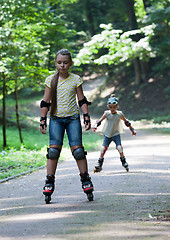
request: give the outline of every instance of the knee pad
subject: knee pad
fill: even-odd
[[[60,155],[61,150],[56,148],[47,148],[47,158],[49,159],[53,159],[51,160],[55,159],[58,159]]]
[[[104,155],[106,151],[108,148],[109,147],[103,146],[102,147],[100,153]]]
[[[80,147],[76,149],[72,152],[72,154],[76,160],[80,160],[84,158],[85,158],[86,152],[85,152],[83,147]]]
[[[123,147],[120,145],[119,145],[116,147],[119,153],[123,153]]]

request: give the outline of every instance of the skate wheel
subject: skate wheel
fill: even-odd
[[[51,196],[45,196],[45,200],[46,204],[49,204],[51,200]]]
[[[93,193],[89,193],[88,192],[87,197],[89,201],[93,201]]]
[[[102,168],[100,169],[94,169],[94,171],[92,172],[96,173],[101,172]]]

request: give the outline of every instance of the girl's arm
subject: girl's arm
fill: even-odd
[[[94,131],[95,132],[98,126],[100,126],[102,121],[106,118],[106,114],[104,113],[100,119],[96,121],[95,125],[94,126],[92,129],[92,131]]]
[[[49,107],[47,106],[50,106],[51,94],[51,90],[50,88],[46,86],[45,89],[45,91],[43,99],[41,102],[41,112],[40,125],[40,129],[41,133],[46,134],[46,129],[47,125],[46,121],[47,117],[47,114],[49,110]]]
[[[84,118],[85,130],[89,130],[91,127],[90,116],[88,112],[88,102],[89,101],[85,100],[84,104],[81,105],[81,109],[83,113]],[[82,85],[80,85],[77,89],[76,87],[76,92],[78,100],[79,101],[81,102],[82,100],[86,99],[83,92]]]
[[[129,127],[129,128],[132,133],[132,135],[136,135],[136,133],[134,129],[131,125],[131,124],[128,120],[128,118],[127,120],[123,114],[121,118],[122,119],[127,127]]]

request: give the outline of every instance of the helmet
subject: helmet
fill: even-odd
[[[110,97],[107,102],[107,105],[114,104],[112,105],[117,105],[118,103],[118,99],[115,97]]]

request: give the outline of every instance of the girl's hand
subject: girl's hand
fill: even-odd
[[[91,127],[91,123],[89,122],[87,123],[85,123],[85,131],[89,130]]]
[[[42,134],[46,134],[46,129],[47,125],[46,120],[47,122],[47,117],[41,117],[40,120],[40,130]]]
[[[40,125],[40,130],[42,134],[46,134],[47,132],[46,131],[46,127],[42,128]]]
[[[86,114],[83,114],[85,127],[85,131],[89,130],[91,127],[90,116],[87,112]]]

